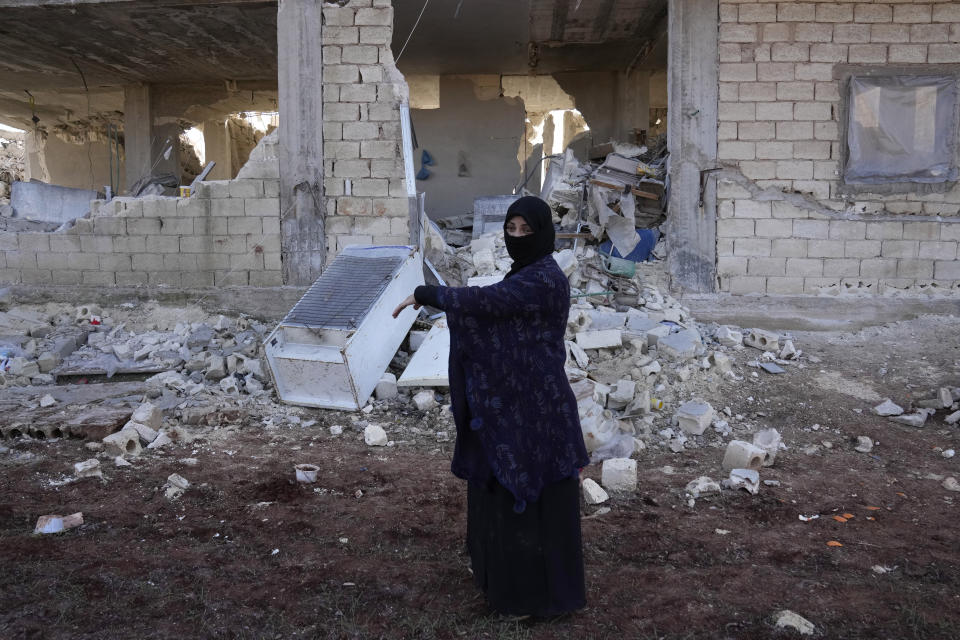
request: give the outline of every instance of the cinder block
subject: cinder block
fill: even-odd
[[[323,21],[326,26],[353,26],[355,11],[351,8],[323,5]]]
[[[283,286],[282,272],[279,270],[255,271],[249,272],[249,286],[265,287]]]
[[[718,144],[718,158],[725,160],[750,160],[755,158],[755,143],[751,142],[731,141],[720,141]]]
[[[35,265],[32,266],[39,269],[48,270],[64,270],[72,268],[68,254],[58,253],[41,252],[35,255]],[[97,259],[94,254],[94,259]]]
[[[953,260],[955,261],[935,261],[934,272],[936,280],[960,280],[960,261]]]
[[[911,240],[882,240],[881,256],[887,258],[901,258],[905,259],[918,257],[919,241]]]
[[[808,63],[806,64],[797,64],[795,68],[795,79],[799,81],[832,81],[833,77],[833,65],[828,63]]]
[[[157,235],[146,237],[146,251],[153,253],[175,253],[179,251],[179,236],[168,236]]]
[[[725,237],[740,238],[754,236],[754,231],[755,221],[751,219],[742,219],[731,218],[727,219],[721,219],[717,221],[717,233],[718,237]]]
[[[229,267],[229,254],[223,253],[207,253],[203,254],[196,254],[198,270],[204,271],[227,270]]]
[[[872,259],[865,259],[861,261],[860,270],[860,276],[863,278],[891,278],[896,276],[897,270],[897,259],[874,258]]]
[[[810,258],[788,258],[786,264],[786,273],[788,276],[808,278],[809,277],[818,277],[822,275],[823,271],[823,260]]]
[[[796,25],[794,39],[798,42],[831,42],[833,39],[833,25],[828,23],[820,23],[812,22],[801,23]]]
[[[833,119],[832,105],[824,102],[800,102],[794,105],[794,120],[826,121]],[[808,99],[813,99],[812,84]],[[820,156],[824,158],[830,156]]]
[[[735,200],[735,217],[740,218],[750,218],[754,219],[761,218],[767,218],[771,217],[771,203],[768,201],[742,200]]]
[[[279,251],[275,253],[264,252],[264,268],[269,271],[280,271],[282,268],[282,263],[281,254]]]
[[[775,257],[807,257],[807,240],[788,237],[784,239],[774,239],[772,242],[771,255]],[[792,222],[789,220],[782,221],[791,225],[792,230]]]
[[[833,42],[838,43],[867,43],[870,39],[870,25],[866,24],[836,24],[834,27],[834,33]]]
[[[802,42],[797,42],[793,43],[787,42],[777,42],[772,44],[771,49],[771,60],[774,62],[808,62],[810,53],[810,45]]]
[[[192,271],[181,274],[181,286],[185,288],[197,288],[210,287],[214,286],[215,282],[214,274],[209,271]]]
[[[749,102],[725,102],[719,103],[718,112],[718,116],[721,121],[752,121],[756,119],[756,104]]]
[[[780,219],[764,219],[756,220],[755,235],[759,237],[776,238],[791,238],[793,225],[791,220],[781,220]]]
[[[813,122],[777,122],[776,127],[777,139],[782,141],[793,140],[808,140],[813,138]]]
[[[82,272],[74,269],[70,269],[66,270],[51,270],[52,284],[59,285],[77,285],[82,283]]]
[[[403,178],[404,174],[404,169],[401,161],[397,160],[371,160],[371,178]],[[405,194],[405,186],[404,188],[404,196]]]
[[[768,140],[775,136],[775,126],[773,122],[744,122],[739,124],[738,138],[741,140],[753,141]]]
[[[91,235],[93,236],[85,236],[81,237],[81,250],[85,253],[110,253],[113,249],[113,239],[109,236]],[[22,244],[22,236],[21,241]]]
[[[854,44],[849,46],[848,62],[853,63],[873,63],[879,64],[887,62],[887,45],[881,44]]]
[[[786,258],[778,257],[770,257],[758,258],[750,257],[748,265],[747,274],[753,276],[786,276]]]
[[[160,234],[160,219],[153,217],[148,218],[136,218],[127,220],[127,233],[131,235],[155,235]]]
[[[766,292],[772,295],[791,295],[803,293],[803,278],[793,277],[767,277]]]
[[[392,38],[392,28],[388,27],[372,26],[360,27],[359,42],[362,44],[367,44],[384,45],[389,46]]]
[[[867,225],[866,235],[867,239],[878,240],[898,240],[903,238],[903,223],[899,222],[872,222]]]
[[[863,240],[866,236],[866,223],[858,221],[834,220],[829,221],[829,239],[854,240]]]
[[[847,61],[848,53],[848,45],[844,44],[813,44],[810,49],[810,62],[843,63]]]
[[[247,246],[247,253],[279,252],[281,249],[281,243],[279,234],[272,234],[270,235],[250,235],[246,236]]]
[[[51,234],[48,239],[50,251],[57,253],[64,253],[77,252],[81,251],[80,237],[60,234]],[[13,236],[14,244],[16,246],[16,238]],[[0,251],[4,246],[0,245]]]
[[[758,65],[755,63],[719,63],[719,80],[725,82],[752,82],[758,80]]]
[[[16,235],[19,250],[25,252],[36,252],[41,251],[46,252],[50,251],[49,235],[44,233],[28,233],[21,232]]]
[[[149,273],[149,284],[161,286],[180,287],[182,284],[182,272],[178,271],[159,271]]]
[[[383,64],[388,64],[384,60],[391,57],[384,54],[383,49],[381,49],[380,59],[382,64],[374,65],[359,65],[359,69],[361,77],[361,82],[366,83],[377,83],[382,82],[384,77],[383,72]],[[393,105],[395,111],[399,112],[398,106]]]
[[[811,240],[807,242],[807,256],[811,258],[842,258],[844,249],[843,240]]]
[[[871,25],[871,42],[884,44],[903,43],[909,42],[909,26],[902,23],[882,23]],[[850,54],[853,62],[853,47],[851,47]]]
[[[874,258],[880,256],[881,248],[881,242],[877,240],[848,240],[844,242],[844,256],[850,258]]]
[[[336,238],[336,252],[339,253],[344,247],[353,245],[362,244],[366,245],[373,244],[373,237],[368,235],[351,235],[347,236],[343,235],[338,235]]]
[[[97,254],[93,253],[71,253],[67,255],[69,268],[77,270],[94,270],[99,269],[99,259]]]
[[[230,269],[233,270],[239,269],[244,270],[264,270],[263,253],[248,253],[246,254],[236,254],[230,255]]]
[[[612,458],[603,461],[601,473],[601,483],[606,490],[612,492],[635,491],[637,486],[637,461],[629,458]]]
[[[897,267],[897,278],[933,278],[934,274],[934,260],[912,259],[899,259]]]
[[[102,217],[93,219],[94,227],[94,233],[98,235],[108,236],[109,235],[122,235],[126,233],[126,219],[117,217]]]
[[[325,25],[322,30],[321,41],[326,44],[337,45],[348,45],[357,44],[359,41],[360,32],[358,27],[354,26]],[[326,69],[324,69],[324,74],[326,77]],[[330,80],[336,82],[336,80]]]
[[[806,160],[783,160],[777,162],[776,177],[781,179],[802,180],[808,180],[813,178],[813,165],[812,161]]]
[[[941,43],[948,42],[950,30],[948,24],[913,24],[910,29],[910,40],[914,43]]]
[[[380,246],[387,246],[406,245],[410,244],[410,239],[408,234],[403,235],[390,235],[374,236],[373,240],[373,244]]]
[[[249,199],[244,200],[244,210],[246,217],[251,217],[274,218],[279,220],[280,210],[280,205],[279,198],[265,198]]]
[[[955,221],[943,222],[941,228],[941,241],[960,241],[960,220]]]
[[[81,283],[85,285],[110,286],[114,286],[116,283],[115,273],[111,272],[97,271],[83,271]]]
[[[127,254],[110,253],[112,254],[103,254],[99,255],[99,266],[100,270],[114,272],[127,271],[131,271],[131,256]]]
[[[812,3],[790,2],[792,3],[777,3],[777,22],[809,22],[814,13],[816,5]]]
[[[725,43],[729,42],[744,43],[751,43],[757,40],[757,24],[721,23],[719,33],[719,41]]]
[[[159,271],[163,269],[164,262],[162,254],[145,253],[143,254],[134,254],[132,257],[132,269],[135,271],[150,272]]]
[[[823,276],[856,277],[860,275],[860,259],[836,258],[828,258],[823,261]]]
[[[815,22],[838,23],[854,22],[853,4],[821,3],[814,5],[807,5],[807,11],[815,7]],[[809,12],[805,17],[800,18],[799,21],[805,22],[810,20]]]
[[[119,286],[144,286],[149,284],[149,277],[147,273],[143,272],[120,272],[116,274],[116,284]]]
[[[919,240],[934,241],[940,239],[940,233],[941,223],[935,222],[905,222],[903,228],[903,240]]]
[[[726,278],[734,276],[742,276],[747,274],[749,258],[737,257],[729,257],[726,256],[717,258],[717,270],[718,276]]]
[[[734,240],[734,255],[740,257],[769,257],[771,249],[771,240],[762,238],[740,238]]]
[[[898,24],[917,23],[928,23],[932,21],[932,7],[928,4],[918,4],[914,2],[910,2],[909,4],[895,5],[893,13],[893,22]],[[955,20],[947,20],[944,22],[955,22]]]
[[[723,63],[730,62],[738,63],[743,61],[742,46],[738,43],[718,43],[719,62]]]
[[[358,84],[341,85],[340,90],[340,101],[343,103],[366,103],[375,102],[377,98],[377,93],[376,86],[367,84],[360,83]],[[376,55],[376,47],[369,47],[373,52],[374,58]]]
[[[212,200],[210,207],[210,217],[232,217],[245,215],[245,209],[244,200],[228,198],[224,199]]]
[[[193,218],[173,217],[160,218],[161,226],[161,234],[166,235],[192,235],[194,232]]]
[[[733,295],[740,295],[761,294],[766,293],[766,277],[742,276],[728,278],[726,282],[721,281],[721,288],[727,291]]]
[[[259,198],[263,196],[263,181],[252,179],[243,179],[230,181],[228,188],[229,194],[231,198]]]
[[[143,218],[150,218],[171,217],[176,216],[177,204],[177,198],[159,197],[148,197],[143,199],[142,198]]]
[[[379,139],[382,125],[370,122],[345,122],[343,125],[343,140],[374,140]]]
[[[228,233],[231,235],[256,234],[262,234],[263,231],[260,217],[243,217],[241,218],[230,218],[228,222]]]
[[[194,254],[163,254],[163,270],[168,271],[173,271],[192,272],[197,270],[197,256]]]
[[[113,239],[113,251],[121,253],[141,253],[146,251],[146,236],[115,236]]]

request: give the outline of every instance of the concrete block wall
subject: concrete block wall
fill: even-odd
[[[281,286],[278,178],[203,182],[191,198],[148,197],[139,199],[116,198],[109,202],[93,201],[91,217],[78,219],[73,227],[63,233],[0,233],[0,282],[18,284],[95,285],[155,285],[189,288],[216,286]]]
[[[393,10],[390,0],[351,0],[342,7],[332,4],[324,4],[323,50],[324,176],[327,215],[326,230],[329,261],[348,244],[409,244],[409,207],[404,179],[400,106],[407,90],[405,81],[396,69],[390,46],[393,28]]]
[[[853,2],[772,2],[752,0],[721,0],[719,30],[719,91],[718,156],[722,165],[731,169],[718,183],[717,255],[720,290],[732,293],[794,294],[851,291],[865,293],[943,293],[960,296],[960,215],[960,189],[941,194],[857,195],[851,199],[837,193],[841,155],[841,87],[835,67],[839,64],[871,66],[889,64],[911,67],[921,74],[927,64],[960,63],[960,2],[885,0]]]

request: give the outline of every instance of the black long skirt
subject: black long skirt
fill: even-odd
[[[528,503],[524,513],[514,513],[514,496],[494,479],[486,486],[468,482],[467,544],[475,580],[493,609],[502,614],[514,615],[555,616],[585,607],[585,590],[580,517],[579,480],[574,477],[544,487],[538,502]]]

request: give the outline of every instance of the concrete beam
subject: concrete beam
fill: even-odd
[[[701,172],[717,166],[718,86],[718,0],[669,0],[669,40],[668,63],[669,107],[668,145],[670,156],[670,206],[667,224],[668,264],[672,286],[686,291],[703,293],[716,291],[716,182],[707,176],[702,206],[700,202]]]
[[[280,0],[278,10],[278,82],[280,127],[279,132],[281,247],[283,282],[288,285],[307,285],[318,277],[324,265],[326,249],[323,174],[324,170],[322,81],[323,75],[321,38],[322,20],[322,0]]]

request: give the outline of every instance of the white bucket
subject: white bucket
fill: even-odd
[[[318,465],[308,464],[297,464],[295,467],[297,481],[304,483],[312,483],[316,482],[317,476],[319,469]]]

